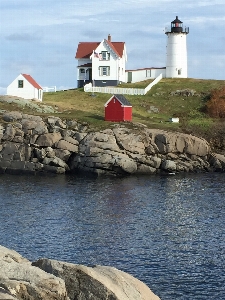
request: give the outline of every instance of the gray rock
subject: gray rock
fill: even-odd
[[[52,166],[61,167],[65,169],[65,170],[69,170],[69,167],[68,166],[64,161],[57,157],[49,158],[50,157],[45,157],[42,162],[43,164]]]
[[[36,134],[41,135],[39,134],[44,134],[48,133],[48,131],[47,127],[43,121],[38,121],[27,119],[23,119],[22,122],[22,128],[24,132],[25,133],[29,133]]]
[[[76,132],[74,135],[75,139],[79,142],[83,140],[87,135],[87,133]]]
[[[216,169],[225,169],[225,156],[220,154],[214,154],[210,156],[209,161],[210,165],[211,165]]]
[[[137,164],[134,160],[130,159],[127,157],[121,155],[117,155],[119,156],[115,157],[115,164],[113,164],[117,167],[119,167],[125,172],[131,174],[135,173],[137,170]]]
[[[134,153],[143,154],[145,154],[145,145],[143,141],[143,137],[139,134],[136,134],[132,132],[132,131],[125,128],[115,128],[114,130],[113,128],[114,135],[115,133],[116,140],[120,147],[121,147],[127,151]]]
[[[77,145],[78,147],[79,143],[76,139],[75,139],[69,136],[65,136],[64,139],[66,141],[69,143],[74,144],[72,145]]]
[[[55,144],[55,146],[56,148],[70,151],[76,153],[78,152],[78,146],[65,140],[61,140],[59,141]]]
[[[7,127],[6,125],[5,131],[2,137],[2,140],[11,141],[12,141],[13,137],[14,138],[16,131],[16,130],[13,126],[12,124],[7,124]]]
[[[141,164],[140,163],[137,167],[137,173],[142,174],[152,174],[156,173],[157,169],[147,165]]]
[[[43,121],[42,117],[34,115],[24,114],[23,113],[22,118],[25,119],[36,122],[42,122]]]
[[[15,299],[19,300],[28,299],[36,300],[40,299],[45,300],[68,300],[65,284],[63,280],[45,272],[39,268],[32,266],[30,262],[22,257],[17,253],[4,247],[0,246],[0,286],[1,288],[0,293],[7,299]],[[6,298],[7,293],[10,297]]]
[[[66,170],[64,169],[66,168],[60,167],[49,165],[44,165],[43,163],[43,167],[42,170],[49,173],[60,174],[64,174]]]
[[[71,152],[67,150],[59,149],[54,149],[55,155],[57,157],[58,157],[64,161],[67,162],[71,155]]]
[[[89,267],[51,260],[45,259],[41,259],[31,264],[36,266],[49,273],[61,278],[65,281],[66,288],[70,299],[100,299],[123,300],[159,300],[159,297],[153,294],[151,290],[143,283],[129,274],[112,267],[100,266]]]
[[[12,111],[10,112],[5,112],[2,117],[4,121],[9,122],[13,122],[18,120],[22,120],[22,114],[20,112],[16,111]]]
[[[163,170],[170,171],[176,171],[176,163],[173,161],[169,160],[165,160],[163,161],[162,162],[161,167]]]
[[[41,135],[37,138],[36,143],[37,145],[42,147],[46,147],[50,146],[51,147],[55,145],[55,143],[57,143],[62,137],[60,133],[49,133]]]

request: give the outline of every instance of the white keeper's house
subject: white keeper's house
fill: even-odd
[[[183,27],[183,22],[178,19],[177,15],[175,20],[171,22],[171,26],[165,29],[165,34],[167,35],[166,58],[166,67],[149,67],[133,70],[126,70],[127,56],[125,42],[112,42],[110,34],[107,39],[105,39],[101,42],[79,42],[75,58],[78,60],[77,85],[78,87],[82,87],[88,83],[92,83],[92,85],[97,87],[110,86],[116,86],[120,83],[125,82],[133,83],[143,81],[147,79],[154,79],[159,76],[169,78],[187,78],[187,54],[186,37],[189,32],[189,27]]]
[[[126,74],[125,69],[127,60],[127,56],[125,42],[112,42],[110,34],[107,39],[103,39],[102,42],[80,42],[78,45],[76,55],[75,57],[78,61],[77,83],[77,87],[81,87],[90,82],[96,86],[115,86],[122,82],[126,82]]]
[[[17,76],[7,88],[7,95],[19,97],[21,97],[25,99],[32,99],[40,101],[42,101],[43,94],[43,90],[41,86],[35,81],[31,75],[25,74],[19,74],[21,75]]]

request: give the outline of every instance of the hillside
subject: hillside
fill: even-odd
[[[144,96],[135,96],[125,95],[133,107],[133,123],[141,123],[151,128],[156,128],[177,131],[194,134],[198,136],[202,136],[208,140],[215,142],[215,137],[224,128],[224,121],[219,121],[209,118],[204,112],[205,104],[210,94],[211,90],[224,86],[225,81],[219,80],[211,80],[189,79],[163,79],[156,85]],[[60,118],[76,119],[76,120],[89,123],[92,129],[99,129],[109,127],[113,123],[104,121],[104,103],[112,96],[109,94],[103,94],[97,93],[93,94],[84,92],[82,88],[65,91],[61,91],[54,93],[45,93],[43,99],[43,103],[38,106],[51,106],[60,114]],[[143,88],[147,86],[151,80],[133,84],[123,84],[122,87],[130,87]],[[1,109],[17,110],[16,105],[0,102]],[[30,113],[42,115],[43,113],[34,109],[30,108],[27,105],[23,107],[23,111]],[[168,119],[175,116],[180,118],[180,123],[170,123]],[[220,147],[219,143],[217,138],[217,146]]]

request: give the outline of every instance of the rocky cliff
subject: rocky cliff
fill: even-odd
[[[153,174],[161,172],[171,172],[175,173],[180,172],[221,171],[225,171],[225,156],[212,153],[209,144],[203,139],[190,135],[180,133],[168,132],[156,129],[150,129],[140,124],[132,124],[132,127],[124,124],[112,124],[111,128],[97,132],[89,131],[87,124],[81,124],[74,120],[63,120],[58,117],[50,116],[44,119],[39,116],[25,114],[15,111],[3,113],[0,128],[0,172],[15,173],[27,172],[31,173],[44,172],[61,173],[70,172],[85,171],[100,174],[110,174],[114,175],[125,174]]]
[[[97,299],[114,300],[155,300],[159,299],[145,284],[128,274],[112,267],[102,266],[96,266],[90,267],[52,260],[46,259],[41,259],[32,263],[13,250],[0,246],[0,299],[11,300],[79,300]]]

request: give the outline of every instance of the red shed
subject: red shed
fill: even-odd
[[[117,122],[124,121],[132,121],[132,106],[129,102],[123,95],[120,95],[116,94],[118,95],[113,95],[105,104],[105,121],[113,121]]]

